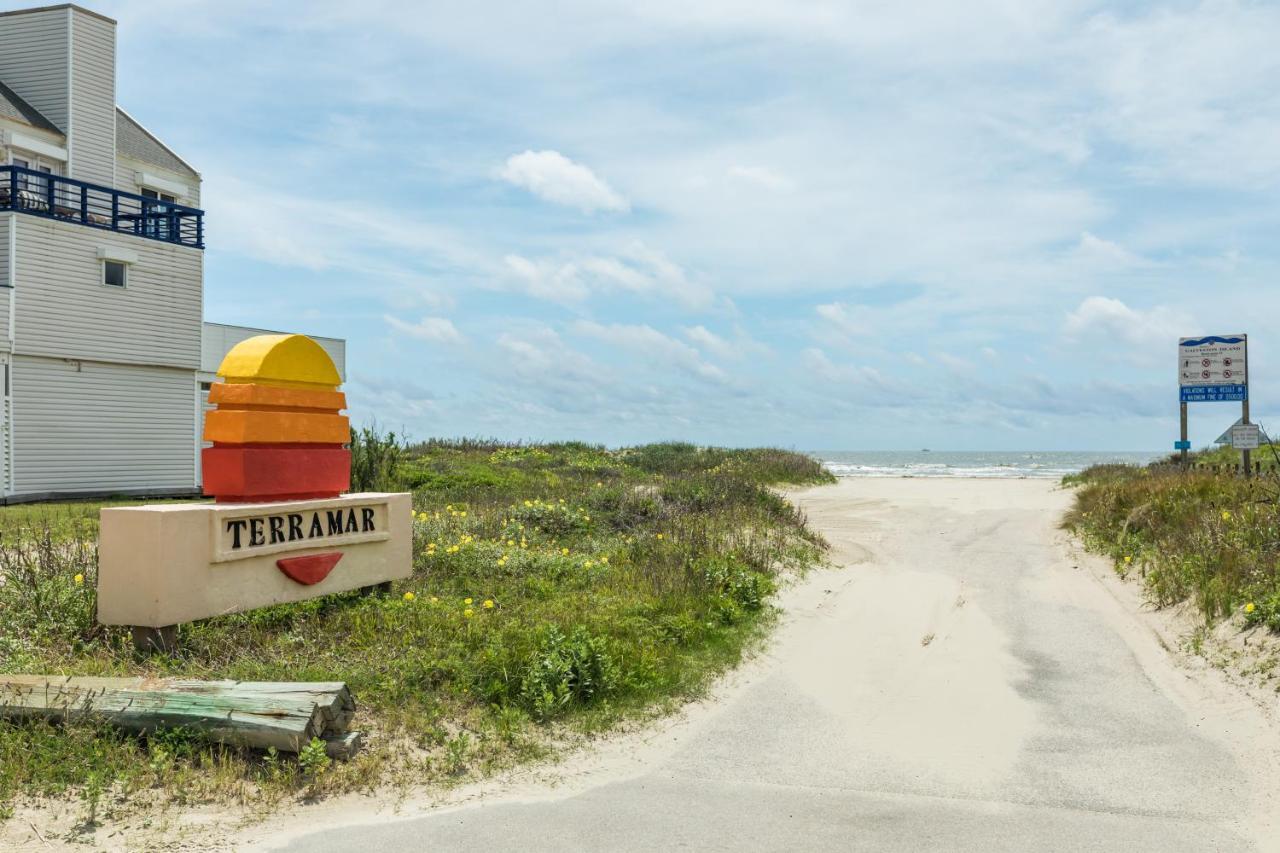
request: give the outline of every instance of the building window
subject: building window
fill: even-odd
[[[152,204],[144,202],[144,233],[148,236],[167,240],[171,238],[174,225],[169,214],[172,209],[168,206],[177,202],[175,196],[157,191],[143,186],[139,194],[148,199],[155,199],[158,203]]]
[[[104,260],[103,265],[103,284],[116,287],[125,287],[127,282],[127,264],[119,261],[108,260]]]

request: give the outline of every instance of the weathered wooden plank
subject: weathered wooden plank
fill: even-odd
[[[314,737],[341,742],[356,705],[344,683],[288,683],[51,676],[0,676],[0,717],[16,718],[35,717],[58,721],[80,714],[94,714],[128,730],[147,732],[163,727],[185,726],[202,732],[211,740],[236,745],[296,752]]]
[[[326,754],[331,758],[337,760],[348,760],[356,755],[363,744],[363,735],[359,732],[349,732],[345,734],[326,738]]]

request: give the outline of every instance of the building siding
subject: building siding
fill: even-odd
[[[10,221],[16,214],[6,213],[0,213],[0,287],[8,287],[10,283],[9,278],[10,256]],[[0,327],[0,337],[7,335],[7,328]],[[7,303],[7,295],[0,291],[0,296],[6,296],[6,298],[0,300]]]
[[[14,446],[13,496],[78,492],[151,491],[162,492],[194,490],[195,378],[192,370],[134,366],[15,356],[12,367],[12,388],[17,401],[12,426]]]
[[[92,183],[115,187],[116,136],[115,63],[115,24],[93,15],[73,9],[71,23],[71,40],[72,52],[70,90],[70,172],[72,177]]]
[[[65,134],[68,129],[69,101],[69,81],[67,71],[70,14],[67,8],[56,8],[0,17],[0,79]]]
[[[121,155],[116,158],[116,187],[127,192],[138,193],[140,188],[137,182],[137,172],[150,172],[188,187],[188,193],[177,199],[177,203],[189,207],[200,208],[200,179],[168,171],[154,164],[146,163]]]
[[[21,354],[198,369],[201,356],[202,282],[203,253],[197,249],[166,244],[142,238],[109,233],[79,225],[23,215],[17,216],[19,253],[16,266],[16,352]],[[102,285],[98,248],[108,246],[133,250],[139,259],[128,269],[128,286],[123,289]]]

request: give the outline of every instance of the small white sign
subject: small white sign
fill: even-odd
[[[1256,450],[1260,444],[1260,430],[1257,424],[1235,424],[1231,429],[1231,444],[1233,448],[1240,450]]]

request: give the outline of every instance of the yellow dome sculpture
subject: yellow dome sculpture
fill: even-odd
[[[217,372],[229,384],[242,384],[249,383],[282,387],[332,391],[340,385],[341,379],[331,358],[320,345],[307,336],[294,334],[258,335],[239,343],[227,353]]]

